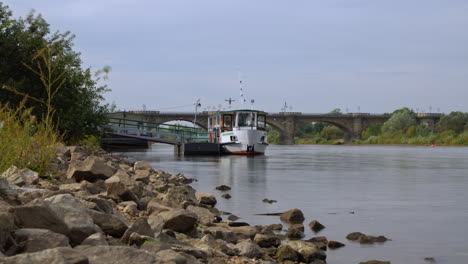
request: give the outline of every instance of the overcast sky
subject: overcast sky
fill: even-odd
[[[230,97],[239,101],[238,70],[242,72],[246,97],[255,99],[257,108],[269,111],[280,111],[285,101],[292,106],[292,111],[311,112],[326,112],[338,107],[344,111],[384,113],[405,106],[427,112],[432,106],[432,112],[457,110],[468,111],[468,0],[248,0],[125,0],[8,0],[4,2],[11,7],[15,17],[24,16],[33,9],[50,23],[53,30],[70,31],[76,35],[75,48],[82,53],[83,64],[96,70],[106,65],[113,67],[108,83],[112,91],[106,95],[108,102],[114,102],[122,109],[164,109],[187,111],[193,110],[192,102],[201,97],[202,110],[209,106],[226,105],[224,100]]]

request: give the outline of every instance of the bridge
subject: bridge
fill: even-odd
[[[278,113],[268,113],[267,118],[267,124],[271,126],[280,132],[280,144],[294,144],[294,134],[299,127],[315,122],[325,122],[336,126],[344,131],[346,141],[353,139],[360,139],[363,131],[373,124],[382,123],[388,120],[392,116],[388,114],[353,113],[341,114],[330,114],[291,112],[280,112]],[[191,112],[171,112],[149,111],[127,111],[123,112],[115,112],[108,115],[112,118],[117,118],[133,120],[139,120],[143,122],[149,122],[161,124],[172,121],[181,120],[190,122],[194,122],[195,113]],[[442,114],[434,113],[417,113],[416,118],[418,123],[426,123],[431,130],[434,130],[437,122],[438,122]],[[196,123],[199,126],[206,129],[208,125],[208,117],[217,112],[205,111],[197,114]]]

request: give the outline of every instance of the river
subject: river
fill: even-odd
[[[281,223],[278,216],[258,216],[254,214],[280,212],[295,208],[301,209],[305,216],[306,239],[315,236],[325,236],[330,240],[336,240],[346,244],[343,248],[327,251],[327,263],[336,264],[356,263],[373,259],[388,260],[393,264],[410,264],[425,263],[424,257],[433,257],[439,263],[468,263],[468,148],[460,147],[368,146],[328,146],[306,145],[281,146],[270,145],[265,156],[179,157],[174,155],[172,146],[157,144],[150,149],[126,151],[122,153],[132,160],[149,161],[154,167],[198,179],[192,185],[197,191],[215,194],[218,201],[217,208],[234,214],[250,224],[266,224]],[[345,237],[348,233],[357,231],[372,235],[384,235],[392,240],[383,244],[365,245],[349,241]],[[308,227],[308,223],[315,219],[327,227],[317,234],[313,234]],[[220,198],[223,193],[213,188],[222,184],[231,186],[231,199]],[[264,198],[273,199],[279,202],[270,204],[262,202]]]

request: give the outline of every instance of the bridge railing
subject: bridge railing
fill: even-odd
[[[138,135],[157,138],[164,138],[168,140],[173,140],[181,142],[196,141],[208,141],[208,134],[206,130],[202,128],[185,126],[177,124],[170,124],[160,123],[138,120],[134,120],[122,118],[118,118],[110,117],[108,125],[112,128],[118,128],[118,131],[127,133],[128,134]]]

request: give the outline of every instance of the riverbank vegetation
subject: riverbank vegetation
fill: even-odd
[[[106,77],[111,68],[107,67],[94,73],[88,68],[83,67],[79,52],[73,51],[73,42],[74,36],[69,32],[62,33],[58,32],[51,33],[49,25],[41,16],[31,13],[25,18],[17,18],[13,19],[12,14],[8,7],[0,2],[0,172],[13,165],[22,168],[29,168],[44,175],[50,173],[49,164],[55,156],[55,147],[58,142],[63,142],[72,144],[89,143],[100,134],[100,126],[107,123],[106,113],[110,110],[109,105],[103,104],[103,94],[108,90],[106,86],[101,84],[101,79]]]

